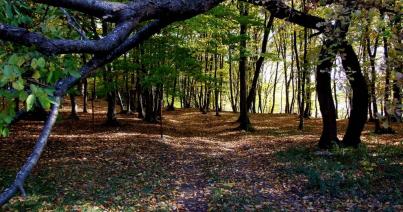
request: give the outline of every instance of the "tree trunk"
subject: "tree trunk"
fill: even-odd
[[[214,60],[215,60],[214,65],[214,87],[215,95],[214,93],[215,99],[215,110],[216,116],[219,116],[219,95],[217,74],[218,66],[218,55],[219,54],[215,53]],[[217,50],[216,51],[217,53]]]
[[[342,63],[353,92],[353,96],[350,115],[349,121],[346,132],[344,136],[342,144],[345,146],[351,146],[356,147],[361,142],[360,137],[363,129],[367,120],[368,112],[367,108],[368,100],[368,87],[365,79],[362,73],[359,61],[357,56],[354,51],[353,47],[345,42],[342,46],[341,53],[345,55],[342,58]]]
[[[265,60],[264,54],[266,53],[267,49],[268,38],[274,21],[274,16],[271,15],[265,26],[262,44],[261,49],[261,54],[259,58],[256,63],[255,71],[252,82],[248,97],[247,98],[247,109],[251,111],[252,102],[256,97],[256,89],[260,73],[263,68],[264,58]]]
[[[333,92],[335,103],[335,109],[336,119],[340,118],[339,117],[338,112],[338,105],[337,90],[337,80],[336,78],[337,70],[334,70],[333,81]]]
[[[107,93],[107,101],[108,105],[107,110],[107,118],[106,125],[110,125],[113,126],[118,124],[116,117],[116,109],[115,111],[116,103],[116,98],[117,100],[116,93],[116,89],[115,84],[112,79],[112,75],[111,77],[109,73],[111,73],[111,66],[109,65],[107,65],[107,74],[105,75],[107,84],[112,86]]]
[[[276,96],[276,92],[277,84],[278,74],[279,62],[276,62],[275,78],[274,79],[273,91],[272,98],[273,98],[272,105],[270,112],[272,115],[274,112],[275,104]]]
[[[88,80],[86,79],[84,79],[82,84],[82,88],[83,102],[83,113],[87,113],[88,111],[87,107],[88,103]]]
[[[229,81],[230,97],[231,105],[233,112],[237,112],[237,108],[236,103],[234,99],[233,82],[232,62],[232,49],[230,45],[228,52],[229,56]]]
[[[246,23],[241,23],[240,26],[240,36],[244,39],[241,39],[240,44],[240,58],[239,65],[240,87],[240,115],[239,120],[240,124],[239,128],[247,131],[251,130],[251,124],[248,116],[247,99],[247,90],[246,80],[247,62],[247,58],[246,51],[247,45],[245,37],[247,36],[247,28],[248,28]],[[241,3],[240,15],[243,16],[247,16],[248,14],[248,7],[245,3]]]
[[[376,79],[377,81],[375,62],[378,44],[379,39],[379,35],[377,35],[374,46],[374,49],[372,53],[371,48],[371,46],[369,38],[367,38],[367,47],[368,55],[370,59],[371,71],[371,83],[370,90],[372,105],[373,114],[375,119],[374,118],[375,128],[375,133],[381,133],[382,131],[379,118],[378,111],[377,101],[376,94]]]
[[[332,40],[326,40],[320,52],[319,59],[319,64],[316,71],[317,77],[317,81],[316,90],[318,97],[320,108],[322,115],[323,125],[322,134],[319,143],[319,148],[330,148],[334,142],[338,143],[339,141],[337,137],[336,112],[332,96],[331,83],[331,71],[335,55],[335,51],[330,47],[334,44]]]
[[[76,120],[80,119],[79,118],[77,114],[77,108],[76,99],[76,95],[72,92],[75,92],[75,90],[74,90],[72,91],[71,92],[70,96],[71,108],[71,112],[69,116],[69,119]]]

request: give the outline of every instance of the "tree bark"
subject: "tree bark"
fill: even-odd
[[[336,112],[334,102],[332,97],[331,82],[331,70],[333,63],[335,52],[330,49],[333,44],[333,40],[326,40],[321,50],[319,57],[319,64],[316,71],[317,77],[317,81],[316,90],[318,97],[323,124],[322,134],[320,138],[319,145],[320,148],[330,148],[334,142],[338,143],[339,141],[337,137]]]
[[[348,79],[349,79],[353,94],[350,116],[346,132],[343,139],[342,144],[345,146],[350,146],[357,147],[361,142],[360,138],[362,130],[363,130],[368,116],[367,103],[368,105],[368,87],[365,79],[362,73],[359,61],[357,56],[354,51],[353,47],[345,42],[342,46],[341,50],[342,58],[342,63]]]
[[[247,99],[247,88],[246,81],[247,61],[247,57],[246,53],[247,43],[245,38],[247,35],[247,31],[248,27],[246,23],[241,23],[240,26],[240,36],[244,39],[241,39],[240,44],[240,59],[239,64],[240,86],[240,115],[239,120],[240,124],[239,128],[242,130],[249,131],[252,129],[250,121],[248,116]],[[248,7],[245,3],[241,3],[240,14],[242,16],[247,16],[248,14]]]

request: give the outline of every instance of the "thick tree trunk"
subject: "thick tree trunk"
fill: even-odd
[[[346,42],[342,45],[341,52],[344,56],[342,58],[342,63],[345,71],[350,83],[353,93],[353,98],[351,108],[350,116],[348,125],[342,144],[345,146],[351,146],[356,147],[361,142],[360,137],[363,129],[367,120],[368,112],[367,108],[368,100],[368,87],[365,79],[362,73],[359,61],[357,56],[354,51],[353,47]]]
[[[328,148],[332,146],[334,142],[337,143],[339,142],[337,135],[336,114],[335,107],[332,96],[331,81],[331,70],[333,63],[335,52],[330,46],[333,45],[333,41],[329,40],[326,40],[321,50],[319,57],[319,64],[316,71],[317,77],[317,81],[316,90],[318,97],[320,108],[322,115],[323,125],[322,134],[319,143],[319,148]]]
[[[240,129],[248,131],[252,129],[250,121],[248,116],[247,99],[247,89],[246,80],[247,62],[247,58],[246,51],[247,45],[245,37],[247,36],[247,24],[241,22],[240,27],[240,36],[244,38],[240,42],[240,58],[239,65],[240,87],[240,115],[239,119],[240,125],[239,127]],[[241,3],[240,15],[243,16],[247,16],[248,14],[248,7],[245,3]]]

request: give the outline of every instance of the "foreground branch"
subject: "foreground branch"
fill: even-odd
[[[19,190],[22,195],[25,196],[25,192],[23,185],[26,179],[31,172],[33,168],[37,163],[46,145],[53,126],[57,117],[60,100],[66,94],[67,90],[76,84],[79,80],[87,78],[90,74],[98,68],[112,61],[140,43],[154,34],[160,31],[163,27],[167,26],[170,22],[163,22],[159,20],[156,20],[137,32],[137,34],[131,38],[127,40],[121,45],[109,54],[105,56],[96,56],[80,69],[81,74],[81,78],[70,77],[60,81],[57,85],[55,94],[56,98],[55,102],[52,106],[50,114],[47,119],[33,151],[17,175],[15,180],[10,187],[7,188],[4,192],[0,194],[0,206],[8,202],[16,193]]]
[[[110,51],[115,48],[127,38],[137,23],[137,20],[128,20],[118,25],[113,31],[103,38],[98,40],[86,40],[50,39],[40,33],[35,32],[31,32],[24,28],[4,24],[0,23],[0,39],[25,45],[26,46],[34,46],[39,51],[47,55],[51,55],[73,53],[97,53]]]
[[[24,196],[25,192],[23,186],[24,182],[28,176],[31,172],[33,168],[37,163],[46,145],[52,128],[57,118],[59,105],[60,105],[60,97],[56,97],[55,101],[52,106],[51,111],[47,120],[44,126],[36,144],[33,151],[26,161],[24,165],[18,173],[15,180],[10,187],[6,189],[3,193],[0,194],[0,205],[4,204],[10,200],[19,189]]]

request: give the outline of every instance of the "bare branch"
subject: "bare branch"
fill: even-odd
[[[69,25],[77,32],[78,32],[83,40],[88,40],[88,38],[85,33],[82,29],[78,23],[64,8],[60,8],[66,17]]]

